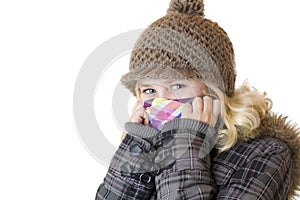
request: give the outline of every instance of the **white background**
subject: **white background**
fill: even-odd
[[[50,1],[34,0],[23,1],[19,0],[0,1],[0,137],[0,199],[8,200],[13,199],[94,199],[96,191],[106,172],[106,168],[99,163],[89,154],[80,141],[73,118],[72,101],[75,81],[83,62],[94,49],[113,36],[133,29],[144,28],[152,22],[165,14],[170,0],[112,0],[108,1],[84,0],[54,0]],[[299,53],[300,39],[299,21],[300,16],[298,0],[253,0],[249,1],[231,0],[206,0],[206,17],[218,22],[228,33],[235,48],[238,77],[237,84],[240,85],[246,78],[253,85],[263,91],[267,91],[268,95],[274,102],[274,111],[288,115],[293,122],[300,123],[299,105],[300,97],[298,90],[300,81],[296,70],[300,67]]]

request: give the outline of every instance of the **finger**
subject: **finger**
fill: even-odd
[[[192,106],[190,103],[187,103],[183,105],[182,108],[182,118],[189,118],[187,117],[191,115],[193,111]]]
[[[195,98],[192,103],[193,107],[193,113],[197,115],[200,115],[201,111],[202,113],[203,107],[203,101],[201,97],[195,97]]]
[[[143,117],[143,121],[144,125],[148,126],[149,124],[149,119],[147,114],[144,110],[143,114],[144,113]]]
[[[203,99],[203,112],[207,114],[208,114],[212,113],[213,109],[213,103],[212,98],[208,96],[204,96]]]
[[[213,119],[212,126],[215,126],[218,121],[219,116],[221,112],[221,105],[220,100],[217,100],[217,99],[213,101]]]
[[[220,100],[216,99],[214,100],[213,101],[213,115],[215,116],[219,116],[219,115],[221,112],[221,105]]]
[[[130,122],[135,122],[139,123],[143,120],[142,119],[138,114],[138,113],[135,112],[131,117],[130,120]]]
[[[144,118],[145,113],[144,115],[145,112],[143,107],[137,107],[132,114],[131,118],[130,119],[131,122],[144,123],[144,119],[145,117]]]
[[[203,98],[203,115],[202,120],[207,123],[210,124],[211,122],[212,115],[213,105],[211,97],[207,96],[206,96],[204,97]]]

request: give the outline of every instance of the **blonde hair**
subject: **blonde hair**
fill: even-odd
[[[217,97],[221,103],[221,116],[224,124],[224,128],[219,129],[219,136],[218,141],[216,147],[220,152],[228,149],[235,145],[239,139],[243,140],[247,140],[255,137],[253,129],[254,130],[259,126],[261,121],[265,116],[270,111],[272,107],[272,102],[270,98],[266,98],[266,93],[261,93],[255,88],[251,86],[246,82],[238,88],[234,90],[234,94],[231,98],[227,96],[218,88],[212,84],[206,83],[209,89],[214,92]]]
[[[241,86],[239,88],[235,89],[233,97],[229,97],[217,87],[213,84],[204,81],[208,88],[211,96],[214,96],[221,101],[221,117],[225,126],[219,129],[219,134],[218,141],[215,147],[221,152],[227,150],[234,146],[239,139],[245,140],[250,139],[255,137],[253,131],[259,126],[261,121],[264,117],[272,108],[272,102],[270,98],[266,98],[266,93],[261,93],[255,88],[251,86],[246,82]],[[134,108],[140,104],[140,90],[137,83],[135,90],[135,92],[137,99],[136,105]]]

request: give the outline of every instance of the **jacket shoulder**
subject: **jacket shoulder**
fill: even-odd
[[[253,133],[258,137],[272,137],[278,140],[283,142],[287,145],[291,152],[292,168],[292,178],[290,186],[289,195],[289,199],[296,195],[296,192],[300,190],[300,130],[297,124],[291,122],[287,120],[287,116],[272,114],[268,114],[261,122],[260,126]]]

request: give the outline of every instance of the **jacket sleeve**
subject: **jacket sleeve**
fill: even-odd
[[[216,188],[214,180],[210,171],[211,166],[210,155],[210,151],[216,143],[216,129],[208,127],[208,125],[192,119],[176,119],[167,123],[166,123],[160,134],[158,134],[157,140],[158,146],[157,148],[156,163],[160,168],[160,172],[155,179],[157,199],[198,199],[215,199]]]
[[[144,139],[134,136],[130,134],[126,134],[125,138],[122,141],[114,155],[109,166],[108,171],[104,179],[104,181],[99,187],[96,196],[95,200],[108,199],[118,200],[125,199],[150,199],[154,192],[154,180],[153,176],[148,168],[148,164],[149,160],[142,155],[143,151],[149,151],[151,144]]]
[[[246,200],[259,199],[269,200],[278,199],[288,199],[288,190],[292,174],[291,173],[291,168],[293,165],[290,148],[283,142],[277,139],[270,137],[259,139],[249,145],[249,144],[242,145],[238,148],[243,148],[243,154],[238,155],[236,150],[235,152],[236,156],[245,156],[245,152],[251,151],[251,153],[242,167],[238,169],[233,173],[228,185],[220,190],[218,193],[217,199],[227,200],[248,199]],[[227,158],[233,159],[234,155],[227,155]]]

